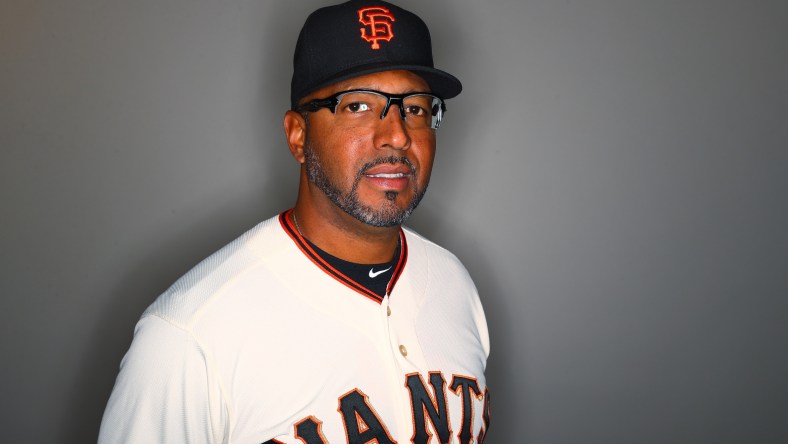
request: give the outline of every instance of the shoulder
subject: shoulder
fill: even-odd
[[[447,297],[463,299],[472,305],[477,305],[478,295],[476,287],[469,273],[457,256],[450,251],[408,228],[403,228],[406,236],[408,251],[408,258],[405,272],[410,281],[429,291],[437,291]]]
[[[428,239],[411,228],[403,226],[402,229],[404,232],[409,246],[417,246],[425,250],[426,253],[442,257],[459,262],[455,255],[445,248]]]
[[[406,237],[408,248],[409,260],[414,259],[415,261],[426,260],[432,268],[438,268],[450,272],[461,274],[470,278],[467,271],[462,263],[455,254],[445,248],[426,238],[422,235],[407,227],[403,227]]]
[[[414,300],[423,314],[429,313],[430,326],[441,326],[438,331],[453,332],[460,330],[475,332],[474,337],[485,357],[489,354],[489,338],[485,315],[477,289],[466,268],[454,254],[410,229],[404,229],[408,245],[408,264],[406,269],[408,290],[414,293]],[[442,344],[448,343],[456,339],[447,338]],[[469,330],[467,326],[475,326]],[[433,333],[437,330],[431,327]]]
[[[202,261],[180,278],[147,308],[142,317],[157,316],[178,327],[188,329],[191,324],[223,294],[228,287],[244,289],[244,282],[254,276],[258,279],[266,274],[258,272],[265,269],[268,263],[286,248],[286,236],[282,230],[277,216],[260,223]]]

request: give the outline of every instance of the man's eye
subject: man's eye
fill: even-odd
[[[368,111],[372,108],[366,103],[362,102],[355,102],[348,104],[346,107],[347,110],[353,113],[357,113],[361,112]]]
[[[406,107],[405,111],[407,115],[418,116],[422,116],[426,115],[426,110],[423,108],[419,106],[413,105]]]

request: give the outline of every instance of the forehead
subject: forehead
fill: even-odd
[[[353,89],[371,89],[393,94],[402,94],[412,92],[429,92],[430,90],[427,83],[423,78],[412,72],[403,70],[397,70],[395,71],[386,71],[355,77],[345,80],[336,83],[320,89],[310,94],[301,101],[302,103],[310,100],[329,96],[338,92]]]

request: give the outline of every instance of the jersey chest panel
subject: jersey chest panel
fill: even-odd
[[[105,442],[118,442],[118,436],[147,438],[168,435],[173,442],[288,443],[308,444],[345,443],[482,443],[489,421],[489,400],[484,373],[489,344],[485,318],[474,284],[456,257],[406,229],[408,256],[404,269],[390,296],[375,301],[343,284],[310,261],[273,217],[199,264],[151,305],[141,320],[115,386],[102,427]]]
[[[232,442],[263,442],[272,437],[283,443],[303,443],[310,432],[324,442],[344,443],[381,433],[395,442],[411,442],[419,425],[437,443],[439,428],[451,429],[452,442],[458,442],[464,423],[471,436],[479,436],[484,425],[484,364],[486,356],[482,336],[487,334],[476,329],[478,315],[470,304],[458,303],[477,297],[472,287],[463,286],[460,278],[444,285],[427,285],[429,278],[406,270],[391,297],[378,304],[341,285],[297,256],[292,262],[279,260],[275,269],[249,270],[244,278],[224,289],[223,304],[212,308],[196,327],[195,332],[223,330],[222,336],[208,334],[200,340],[211,354],[231,406],[230,423]],[[445,425],[424,413],[424,400],[436,405],[435,413],[445,409]],[[416,251],[409,260],[414,267],[427,260]],[[292,279],[285,270],[300,270],[300,279]]]

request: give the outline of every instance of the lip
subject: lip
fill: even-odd
[[[408,166],[404,164],[384,164],[373,167],[368,170],[364,172],[364,176],[391,175],[400,175],[409,176],[413,174],[412,169]]]
[[[405,190],[413,174],[411,168],[406,165],[402,164],[393,165],[389,164],[385,164],[374,167],[365,172],[363,176],[367,181],[386,191],[401,191]]]

